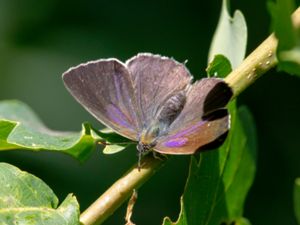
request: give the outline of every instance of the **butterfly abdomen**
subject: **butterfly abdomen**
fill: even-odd
[[[185,91],[182,91],[174,95],[167,99],[163,106],[160,108],[157,114],[153,119],[151,124],[145,129],[142,132],[139,139],[139,142],[144,145],[149,145],[154,147],[156,143],[156,138],[159,136],[165,135],[167,132],[168,128],[170,125],[176,118],[179,115],[183,108],[185,104],[186,100],[186,96]]]
[[[179,115],[183,108],[186,102],[186,92],[184,91],[182,91],[174,95],[168,99],[158,112],[157,119],[161,125],[162,124],[163,124],[168,127],[176,118]]]

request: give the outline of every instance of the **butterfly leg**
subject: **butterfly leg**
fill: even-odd
[[[153,151],[153,156],[156,160],[157,159],[161,161],[165,161],[164,160],[168,159],[168,155],[159,153],[155,151]]]

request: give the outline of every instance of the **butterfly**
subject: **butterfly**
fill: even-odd
[[[232,96],[232,91],[222,79],[216,78],[206,78],[193,82],[193,78],[185,65],[170,58],[148,53],[143,53],[135,56],[123,63],[114,58],[91,61],[71,68],[63,74],[63,80],[66,87],[74,98],[90,113],[103,124],[123,136],[137,142],[137,148],[139,159],[150,150],[164,154],[193,154],[198,151],[216,147],[222,144],[228,132],[230,125],[230,117],[228,111],[225,107]]]

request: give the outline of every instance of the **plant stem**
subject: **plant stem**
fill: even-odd
[[[277,40],[274,34],[272,34],[263,42],[243,61],[239,67],[234,70],[224,79],[233,90],[233,99],[237,96],[263,74],[277,64],[276,54]]]
[[[273,67],[277,64],[276,53],[278,42],[274,34],[271,34],[268,38],[257,47],[242,63],[239,67],[234,70],[225,78],[225,82],[227,82],[232,89],[234,94],[233,93],[233,98],[239,95],[242,91],[253,83],[257,79],[263,74]],[[292,14],[292,20],[295,28],[299,28],[300,24],[300,7]]]
[[[147,180],[164,164],[166,160],[161,160],[155,158],[150,154],[142,159],[142,166],[140,170],[137,168],[137,164],[132,167],[127,173],[117,181],[101,196],[87,209],[80,215],[80,221],[85,225],[97,225],[102,223],[108,217],[123,203],[129,198],[133,191],[142,185]],[[260,45],[242,62],[240,66],[230,73],[225,79],[225,80],[232,89],[234,94],[233,99],[237,96],[263,74],[276,65],[277,63],[276,55],[277,41],[274,34],[272,34]],[[293,22],[296,27],[300,27],[300,7],[293,13]]]
[[[137,164],[136,164],[124,175],[118,180],[104,193],[88,208],[81,214],[80,218],[80,222],[86,225],[96,225],[100,224],[105,221],[106,218],[113,214],[116,209],[130,197],[134,189],[136,189],[139,187],[155,173],[165,162],[167,158],[157,159],[159,158],[154,158],[152,154],[149,154],[142,158],[141,164],[142,166],[139,170]]]

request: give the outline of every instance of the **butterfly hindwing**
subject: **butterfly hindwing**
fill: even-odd
[[[166,135],[158,138],[157,143],[154,150],[161,153],[170,154],[194,154],[199,148],[204,147],[216,141],[223,140],[224,135],[228,132],[230,121],[227,109],[224,108],[232,95],[230,88],[221,80],[216,78],[206,78],[194,83],[188,92],[186,98],[186,103],[182,111],[170,126]]]

